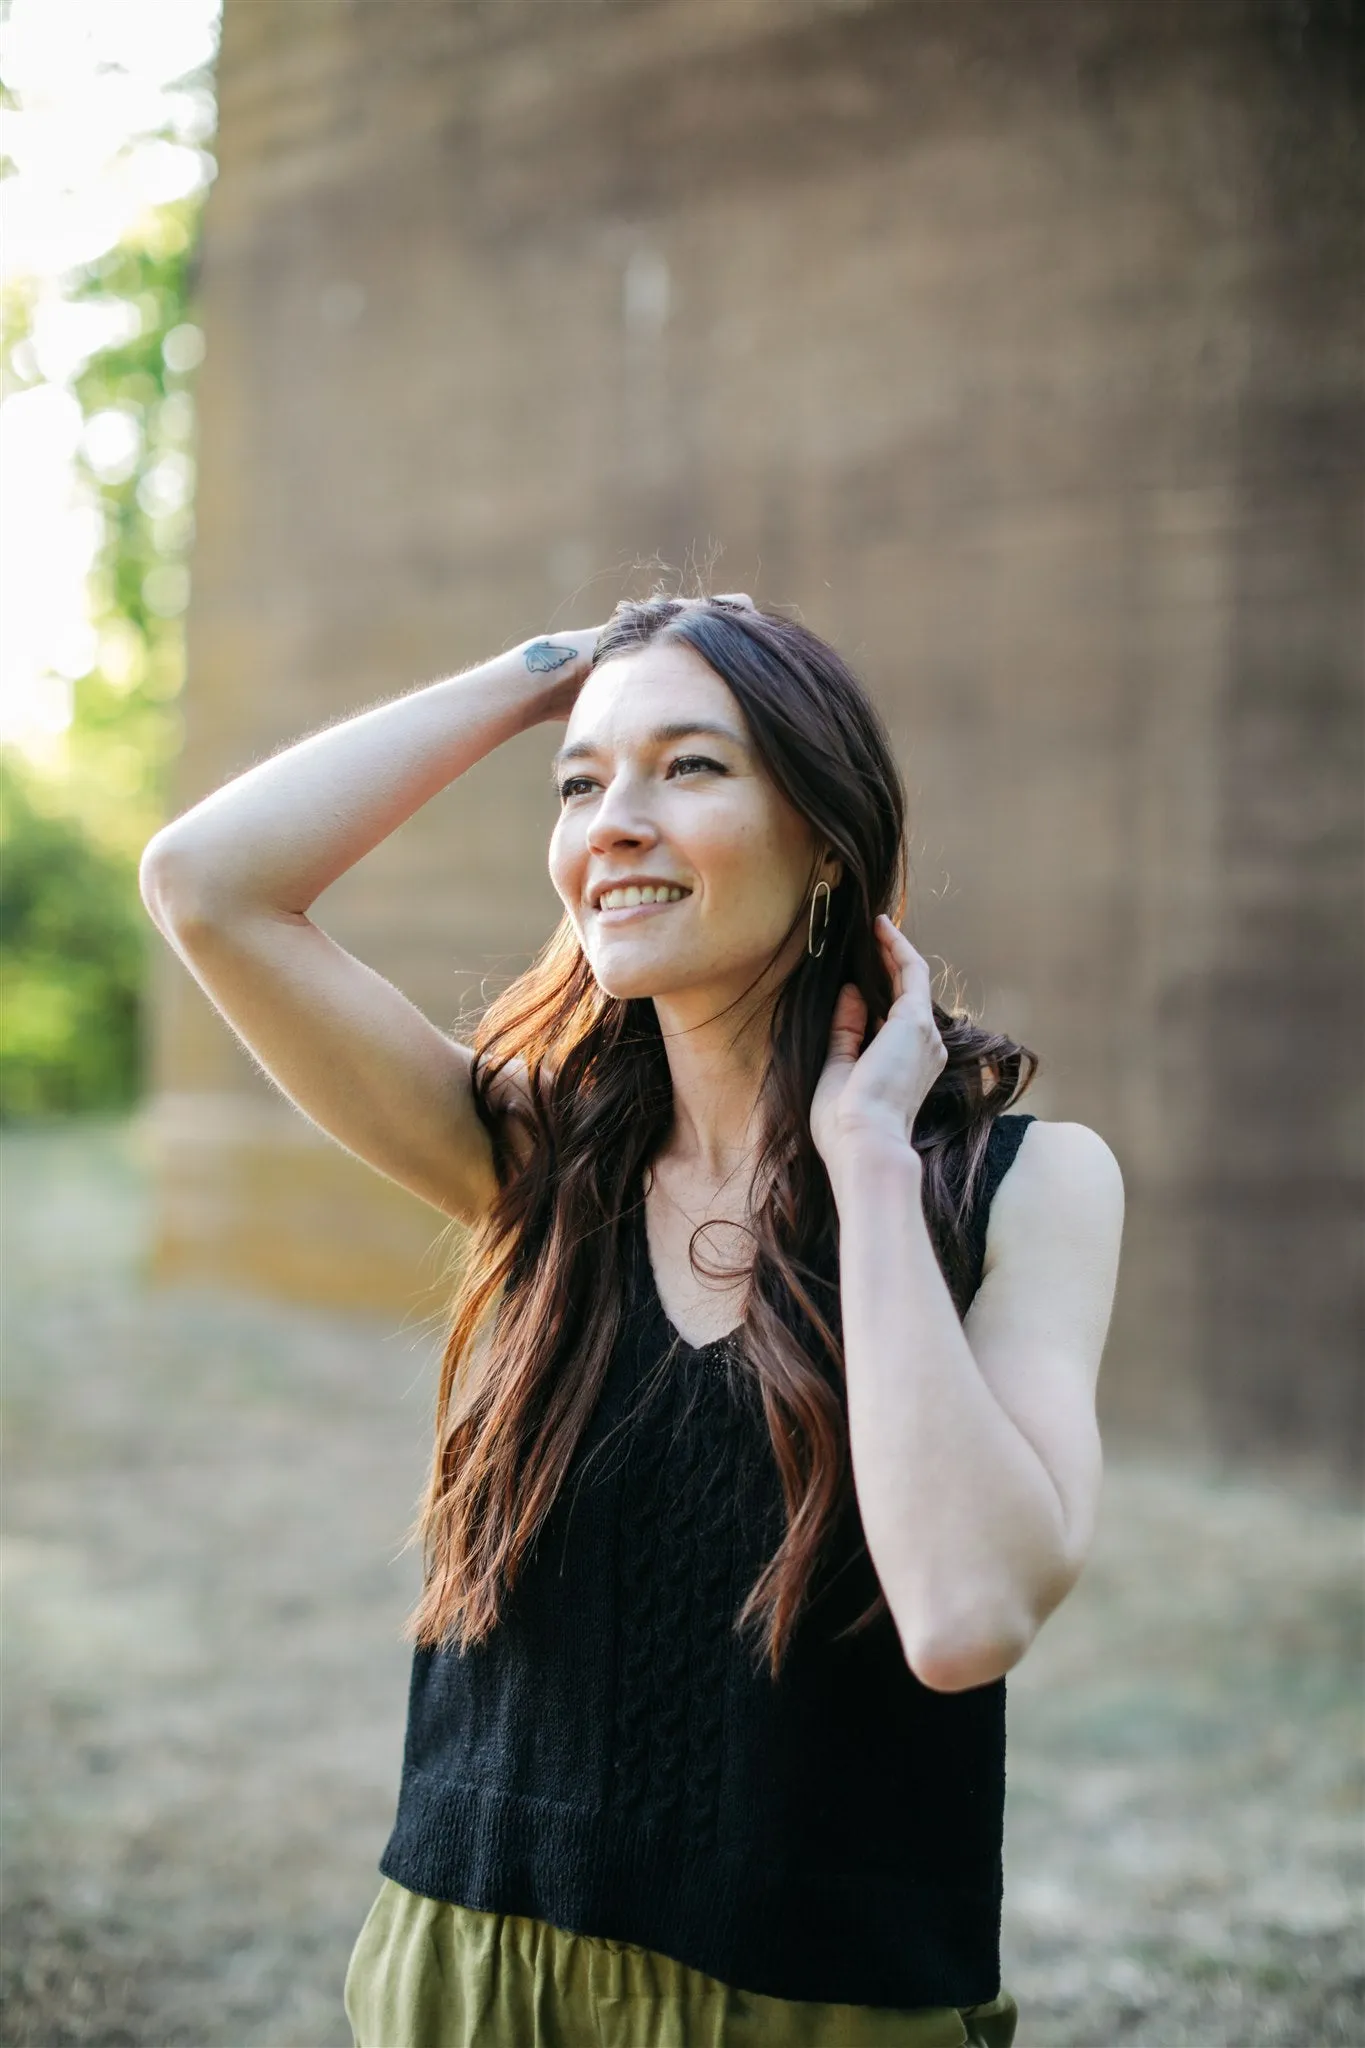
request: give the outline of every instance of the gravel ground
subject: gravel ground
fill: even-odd
[[[417,1581],[402,1542],[424,1471],[433,1332],[142,1281],[146,1195],[130,1130],[108,1125],[6,1136],[3,1167],[3,1337],[8,1443],[4,1500],[6,1759],[3,1790],[5,2048],[350,2048],[339,1994],[349,1948],[371,1898],[397,1786],[407,1662],[399,1632]],[[1365,2044],[1365,1908],[1362,1885],[1362,1532],[1356,1509],[1309,1482],[1155,1461],[1110,1449],[1100,1533],[1083,1581],[1011,1678],[1004,1968],[1023,2013],[1017,2048],[1258,2048]]]

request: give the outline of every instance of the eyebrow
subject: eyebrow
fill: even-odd
[[[648,744],[659,745],[697,734],[706,734],[724,739],[744,752],[749,751],[743,736],[730,727],[719,723],[702,721],[675,721],[655,727],[646,737]],[[565,765],[572,761],[590,757],[599,751],[598,743],[590,741],[580,741],[559,750],[552,759],[550,770],[551,778],[555,779]]]

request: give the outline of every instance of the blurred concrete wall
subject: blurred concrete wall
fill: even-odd
[[[896,733],[914,800],[917,942],[963,969],[969,995],[1045,1057],[1032,1108],[1094,1123],[1123,1161],[1130,1201],[1126,1264],[1102,1392],[1107,1427],[1359,1467],[1359,1427],[1361,447],[1358,7],[1137,0],[949,5],[727,0],[337,4],[226,0],[219,177],[210,203],[202,285],[207,332],[188,721],[177,808],[305,730],[555,625],[604,616],[640,556],[716,567],[714,583],[796,606],[866,674]],[[164,961],[151,1118],[162,1182],[159,1267],[339,1300],[430,1305],[439,1219],[324,1142],[274,1095],[186,974]],[[484,762],[321,900],[318,920],[448,1027],[481,985],[522,965],[558,911],[545,871],[552,727]]]

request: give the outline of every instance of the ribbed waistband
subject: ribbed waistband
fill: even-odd
[[[703,1976],[782,2000],[915,2009],[983,2004],[999,1994],[1000,1888],[968,1889],[941,1882],[907,1883],[890,1871],[821,1871],[760,1866],[750,1854],[696,1845],[665,1827],[622,1822],[608,1812],[448,1782],[409,1768],[404,1775],[397,1820],[380,1865],[382,1874],[419,1896],[574,1929],[680,1959]]]

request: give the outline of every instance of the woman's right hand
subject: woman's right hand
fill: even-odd
[[[557,632],[528,641],[519,651],[528,676],[541,678],[544,686],[543,699],[538,701],[539,721],[567,720],[580,689],[590,670],[598,639],[604,628],[600,625],[592,628]]]
[[[525,643],[520,652],[528,673],[545,677],[544,704],[537,707],[540,721],[567,719],[592,664],[598,640],[606,625],[600,625],[589,629],[571,630],[546,635]],[[703,605],[711,600],[741,609],[757,610],[752,598],[747,592],[721,593],[714,599],[684,599],[683,603]]]

